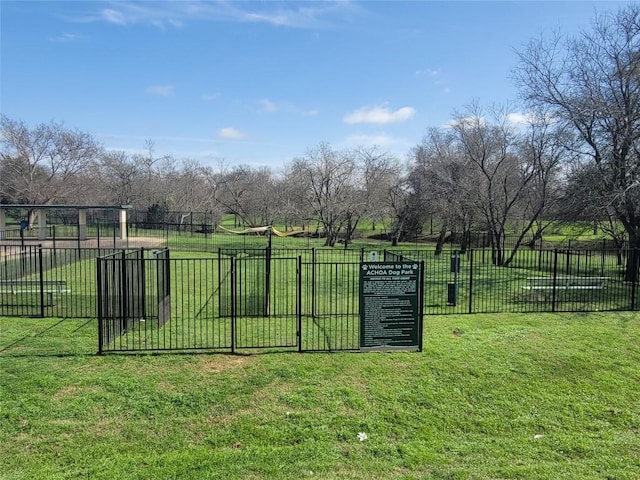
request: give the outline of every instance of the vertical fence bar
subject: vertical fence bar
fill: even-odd
[[[633,249],[630,256],[627,256],[627,258],[631,257],[632,266],[631,279],[632,283],[631,284],[631,311],[635,310],[636,298],[636,291],[638,268],[638,259],[637,257],[638,253],[638,249]]]
[[[312,249],[312,255],[311,262],[312,266],[311,283],[311,317],[315,319],[316,313],[316,293],[315,295],[316,287],[316,251],[314,246]]]
[[[120,323],[121,331],[125,332],[128,328],[128,289],[126,262],[126,251],[122,249],[120,262],[121,264],[121,273],[120,271],[121,282],[119,295],[121,304],[120,313]]]
[[[269,233],[269,244],[265,251],[265,284],[264,301],[263,316],[267,318],[270,314],[270,302],[271,280],[271,233]]]
[[[473,313],[473,269],[474,249],[472,248],[468,250],[469,262],[469,294],[468,292],[469,298],[469,311],[468,309],[469,314]]]
[[[45,314],[44,306],[45,307],[44,299],[45,295],[44,288],[44,281],[43,262],[42,245],[39,245],[38,250],[38,266],[39,276],[40,298],[40,317],[44,318]]]
[[[141,247],[139,253],[140,271],[139,275],[141,280],[138,283],[138,289],[142,296],[142,308],[141,317],[146,320],[147,316],[147,300],[146,283],[145,260],[145,252],[144,247]]]
[[[419,327],[418,350],[422,353],[423,347],[424,325],[424,291],[425,263],[423,259],[420,263],[419,288],[418,304],[419,316]]]
[[[296,307],[297,329],[297,342],[298,352],[302,352],[302,257],[298,255],[297,261],[296,276],[297,274],[296,283]]]
[[[103,330],[104,326],[104,318],[103,303],[103,284],[102,265],[102,261],[100,257],[96,258],[97,282],[97,304],[98,326],[98,353],[103,355],[104,334]]]
[[[231,316],[231,352],[235,354],[236,340],[236,264],[235,257],[231,257],[231,268],[230,272],[231,278],[231,300],[230,304]]]
[[[552,300],[552,312],[556,312],[556,299],[557,287],[556,289],[557,282],[557,278],[558,256],[558,250],[554,248],[554,256],[553,273],[553,277]]]

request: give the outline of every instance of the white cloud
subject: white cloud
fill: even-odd
[[[279,110],[279,107],[273,102],[268,99],[264,99],[259,101],[263,112],[271,113]]]
[[[308,117],[313,117],[319,114],[319,109],[304,109],[296,105],[289,101],[274,101],[265,98],[259,101],[260,111],[264,113],[271,113],[280,112],[295,115],[300,115]]]
[[[417,70],[415,75],[420,76],[437,77],[440,75],[440,71],[428,68],[425,70]]]
[[[83,36],[76,34],[66,33],[62,33],[62,34],[56,37],[51,37],[50,36],[49,41],[53,42],[62,43],[70,42],[84,38],[83,37]]]
[[[428,83],[432,85],[438,89],[443,93],[447,94],[451,92],[451,88],[449,87],[447,82],[442,78],[442,74],[441,70],[428,68],[426,69],[417,70],[414,74],[418,77],[427,78]]]
[[[236,140],[246,138],[248,135],[244,132],[242,132],[234,128],[230,127],[220,128],[217,133],[219,137],[228,139],[232,139]]]
[[[507,115],[507,121],[511,124],[519,126],[529,124],[533,118],[531,114],[527,114],[519,112],[512,112]]]
[[[115,10],[111,9],[103,9],[100,13],[101,18],[108,23],[112,23],[120,25],[125,25],[130,22],[128,22],[124,14],[120,11]]]
[[[175,86],[171,85],[154,85],[150,86],[146,89],[146,92],[153,95],[164,96],[172,96],[175,90]]]
[[[366,123],[385,124],[400,122],[411,119],[416,113],[415,109],[411,107],[403,107],[397,110],[393,111],[386,107],[378,106],[376,107],[365,107],[348,114],[343,119],[345,123],[350,124]]]
[[[352,2],[346,1],[310,2],[251,2],[205,1],[200,0],[164,2],[137,2],[125,0],[109,1],[109,7],[101,9],[76,20],[84,22],[100,21],[123,26],[137,24],[149,24],[162,29],[169,27],[183,27],[187,21],[227,21],[243,23],[258,23],[297,28],[319,28],[327,18],[334,22],[358,13],[362,8]]]
[[[211,101],[217,99],[219,96],[220,98],[220,93],[216,92],[214,93],[210,93],[204,94],[200,97],[204,100],[207,101]]]

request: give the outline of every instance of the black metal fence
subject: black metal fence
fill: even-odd
[[[364,251],[302,250],[297,252],[258,250],[222,250],[208,258],[166,258],[166,268],[170,273],[171,317],[165,322],[157,321],[153,315],[134,313],[145,320],[128,323],[115,340],[101,345],[101,351],[216,349],[232,351],[239,349],[283,347],[302,351],[353,350],[359,348],[359,267],[365,255]],[[382,259],[389,261],[423,261],[423,309],[426,314],[497,312],[539,312],[629,310],[637,309],[637,256],[635,251],[590,254],[583,251],[525,251],[509,266],[494,266],[490,250],[470,250],[466,255],[453,250],[437,256],[433,251],[385,251]],[[121,261],[140,261],[120,256]],[[134,271],[122,266],[121,272]]]
[[[0,249],[0,316],[79,318],[96,318],[97,313],[96,268],[96,257],[122,251],[121,249],[105,248],[46,248],[35,245],[2,245]]]
[[[248,252],[228,251],[209,258],[166,258],[160,263],[151,258],[122,253],[98,259],[100,308],[99,320],[99,352],[122,351],[217,349],[231,351],[260,348],[287,348],[301,351],[354,350],[359,348],[358,272],[360,264],[360,253],[355,254],[351,261],[322,262],[313,259],[323,255],[318,252],[307,251],[305,257],[286,255],[281,251],[256,250]],[[157,300],[159,287],[153,285],[155,277],[148,272],[159,269],[164,263],[170,285],[171,315],[170,320],[160,321],[152,306],[161,302]],[[129,303],[138,301],[145,305],[144,311],[128,308]]]
[[[103,317],[112,319],[112,325],[103,334],[103,350],[129,350],[201,348],[231,350],[243,348],[281,347],[304,350],[348,350],[358,348],[359,289],[358,268],[360,262],[376,258],[372,252],[362,249],[222,249],[209,253],[174,252],[171,258],[161,250],[88,249],[3,246],[0,250],[0,316],[26,316],[72,318],[96,318],[101,307]],[[631,250],[520,250],[509,266],[495,266],[491,249],[473,249],[463,253],[447,250],[437,256],[433,249],[381,251],[378,260],[399,261],[407,259],[424,262],[424,314],[638,310],[638,252]],[[132,310],[112,297],[98,302],[98,292],[105,292],[105,286],[137,300],[138,310]],[[97,257],[111,255],[99,272]],[[133,264],[123,267],[122,259]]]
[[[520,250],[509,266],[495,266],[491,249],[472,249],[463,254],[454,250],[435,255],[433,251],[422,250],[385,252],[385,258],[393,260],[410,259],[425,262],[425,314],[470,313],[593,311],[637,310],[638,269],[640,251],[632,250]]]
[[[98,258],[97,265],[98,315],[99,323],[98,334],[100,351],[115,343],[115,349],[132,349],[128,344],[123,348],[122,342],[128,332],[146,330],[139,325],[148,323],[153,324],[160,330],[170,318],[170,276],[169,253],[168,249],[148,251],[141,249],[109,254]],[[146,343],[142,345],[142,337],[138,336],[137,349],[145,349]],[[153,336],[149,337],[153,345]]]

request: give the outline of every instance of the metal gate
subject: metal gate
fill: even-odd
[[[98,341],[100,353],[110,350],[117,350],[121,351],[153,349],[156,344],[154,337],[170,318],[170,274],[169,253],[167,249],[159,251],[139,249],[120,252],[97,258],[98,316]]]
[[[234,303],[234,348],[298,347],[298,336],[296,300],[298,268],[296,258],[273,258],[269,255],[232,259],[234,273],[231,296]]]
[[[239,349],[281,348],[300,351],[334,351],[359,349],[359,258],[348,261],[318,261],[312,256],[308,258],[264,255],[257,252],[240,252],[208,258],[170,258],[167,252],[151,256],[143,251],[99,258],[98,263],[100,352],[117,351],[180,350],[208,349],[234,352]]]

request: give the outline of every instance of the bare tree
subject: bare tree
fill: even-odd
[[[323,225],[326,239],[325,246],[334,246],[342,229],[347,223],[356,210],[355,204],[363,201],[354,188],[356,165],[352,152],[342,152],[334,151],[327,143],[321,143],[316,147],[308,150],[305,157],[295,160],[293,169],[299,172],[305,182],[306,190],[304,201],[308,204],[314,215]]]
[[[275,182],[274,176],[269,168],[254,168],[243,165],[228,169],[221,164],[216,189],[216,199],[226,212],[234,214],[235,219],[245,225],[254,226],[272,225],[276,214],[275,207],[277,200],[277,193],[274,186]]]
[[[0,194],[18,203],[33,204],[52,204],[58,202],[85,203],[93,186],[87,179],[91,178],[102,148],[88,133],[67,129],[60,123],[41,124],[31,129],[23,122],[10,119],[3,115],[0,119],[0,156],[2,172],[0,179]]]
[[[448,232],[462,231],[461,249],[466,250],[469,239],[470,232],[475,223],[477,210],[472,200],[472,194],[477,179],[461,151],[458,139],[452,130],[434,129],[429,130],[422,142],[412,149],[412,161],[413,167],[411,173],[414,184],[419,185],[422,192],[422,201],[428,205],[430,210],[440,221],[440,229],[436,249],[436,255],[441,252]]]
[[[109,151],[101,159],[101,163],[102,181],[106,188],[104,190],[109,202],[113,202],[123,205],[135,205],[140,207],[144,185],[143,173],[144,173],[143,165],[122,151]]]
[[[463,114],[457,114],[453,129],[461,150],[474,178],[475,205],[482,216],[490,238],[493,262],[497,265],[509,265],[523,240],[541,216],[549,202],[552,184],[563,156],[563,148],[555,139],[557,135],[545,118],[532,115],[528,131],[518,127],[509,120],[507,107],[494,109],[491,118],[487,119],[477,104],[471,104]],[[516,240],[508,252],[505,241],[508,230],[516,233]]]
[[[578,35],[569,37],[556,36],[531,41],[520,53],[520,63],[516,73],[516,78],[526,100],[532,105],[550,109],[556,119],[562,121],[574,131],[580,142],[579,151],[583,163],[592,164],[599,174],[594,178],[592,201],[614,212],[616,219],[623,225],[631,247],[640,248],[640,6],[632,3],[615,13],[596,16],[591,29]],[[626,278],[631,281],[636,278],[639,256],[633,256],[634,260],[628,263]]]
[[[197,161],[188,159],[182,161],[180,168],[170,171],[164,182],[167,186],[166,195],[166,202],[170,210],[175,211],[178,218],[178,223],[181,227],[186,219],[193,215],[194,212],[199,212],[211,210],[211,199],[206,178],[206,171]]]
[[[359,147],[354,150],[355,160],[357,162],[360,179],[356,181],[362,190],[363,200],[359,212],[360,217],[369,219],[372,223],[374,231],[377,223],[384,224],[392,215],[389,192],[398,185],[401,168],[397,159],[388,152],[375,146],[373,147]],[[357,224],[352,224],[350,233],[348,232],[346,236],[350,238]]]

